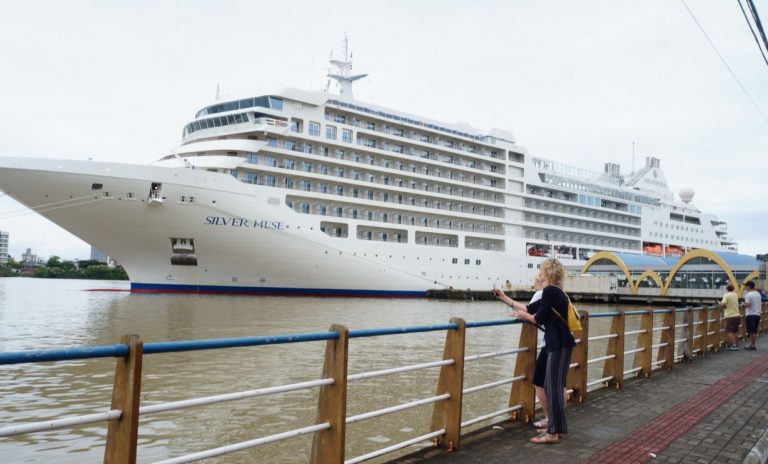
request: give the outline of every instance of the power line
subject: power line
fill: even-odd
[[[768,40],[765,33],[760,19],[755,6],[752,0],[746,0],[754,20],[760,34],[767,49],[768,49]]]
[[[683,5],[702,33],[720,59],[723,64],[749,100],[767,124],[768,124],[768,118],[762,111],[744,86],[728,64],[695,16],[686,3],[685,0],[681,0]]]
[[[763,58],[768,66],[768,59],[767,59],[760,42],[748,17],[741,2],[741,0],[737,0],[746,21],[754,38],[760,52]]]

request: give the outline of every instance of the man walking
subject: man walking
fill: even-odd
[[[744,298],[746,307],[745,315],[747,334],[749,335],[751,344],[744,349],[748,350],[756,350],[756,343],[757,333],[759,325],[761,313],[761,294],[755,289],[755,285],[753,281],[749,281],[745,284],[748,291]]]

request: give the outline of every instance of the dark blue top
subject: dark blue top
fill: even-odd
[[[528,312],[534,315],[535,322],[544,328],[545,332],[545,347],[548,352],[562,348],[569,348],[575,346],[575,341],[567,325],[567,321],[568,299],[565,293],[558,287],[550,285],[544,288],[541,299],[527,306]],[[555,312],[555,311],[564,317],[562,320]]]

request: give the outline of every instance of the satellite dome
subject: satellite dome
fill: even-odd
[[[690,203],[693,198],[695,194],[694,190],[690,188],[685,188],[680,190],[679,194],[680,198],[683,202],[687,204]]]

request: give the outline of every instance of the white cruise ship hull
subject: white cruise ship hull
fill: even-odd
[[[115,259],[129,273],[132,291],[154,292],[235,293],[252,294],[422,297],[429,288],[491,288],[507,282],[522,286],[532,278],[523,261],[507,253],[482,250],[458,250],[454,248],[331,237],[320,230],[320,222],[334,218],[300,214],[285,205],[286,190],[241,183],[230,176],[199,169],[58,160],[0,158],[0,188],[12,197]],[[153,183],[162,185],[156,199],[150,196]],[[522,241],[511,246],[517,250],[525,249]]]

